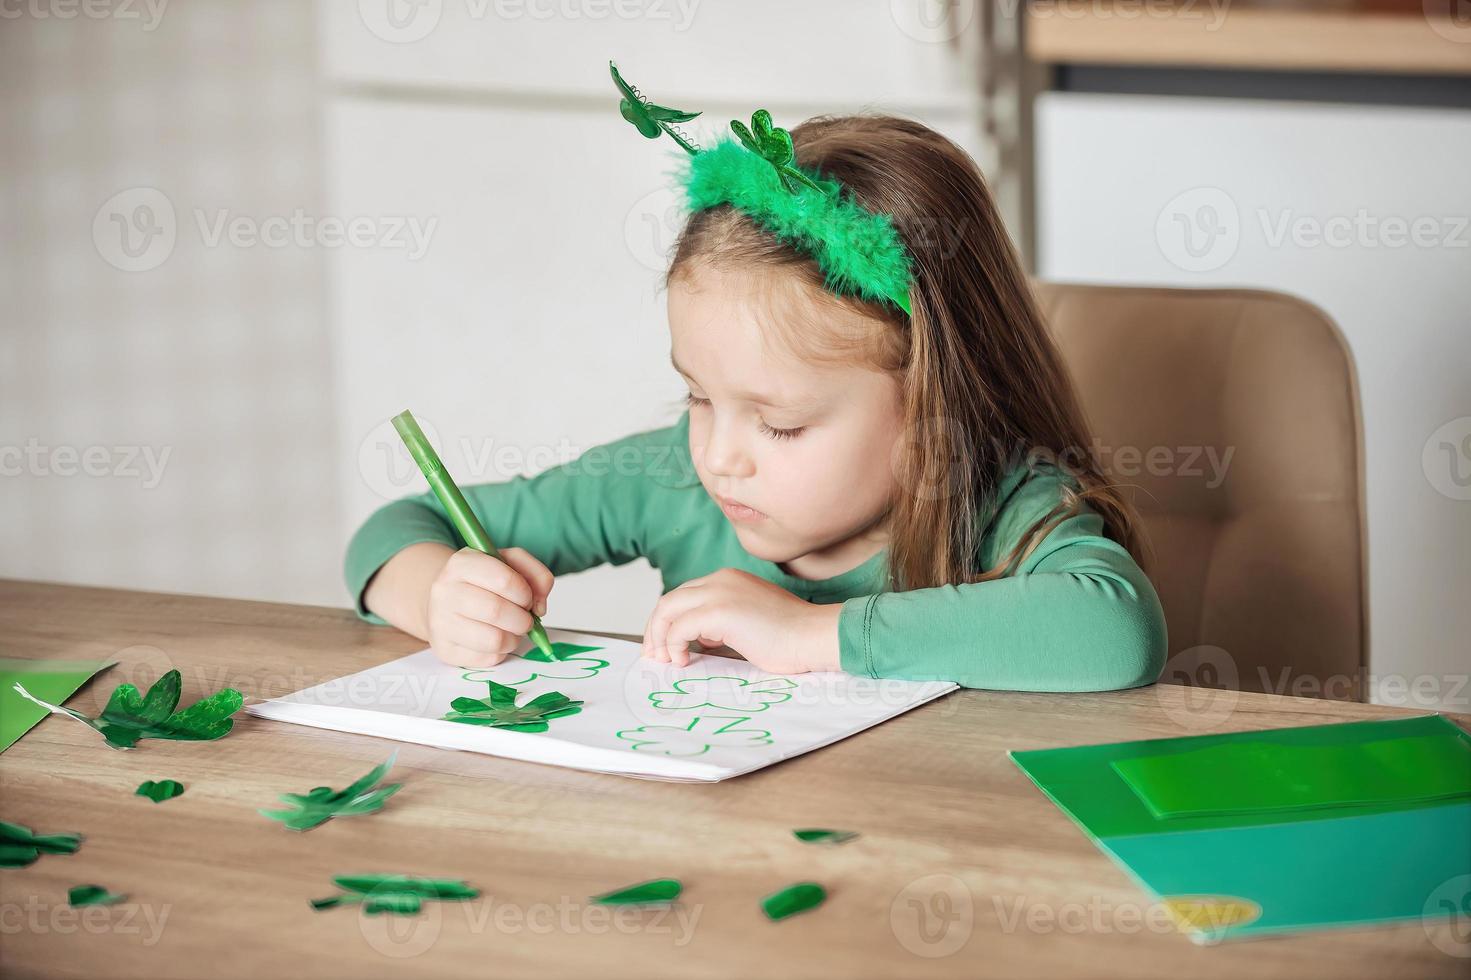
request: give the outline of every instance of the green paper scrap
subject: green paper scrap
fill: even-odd
[[[821,905],[828,895],[821,885],[810,882],[804,882],[787,887],[764,898],[761,902],[762,910],[771,921],[778,921]]]
[[[592,897],[590,901],[595,904],[610,905],[632,905],[663,904],[675,901],[682,892],[682,884],[678,879],[662,878],[647,881]]]
[[[336,792],[329,787],[317,787],[304,794],[285,794],[279,797],[281,801],[292,805],[292,809],[274,810],[258,810],[263,815],[281,822],[289,829],[297,831],[310,830],[335,817],[368,814],[381,810],[386,800],[401,788],[401,782],[379,787],[380,782],[391,768],[396,758],[396,752],[383,763],[344,789]]]
[[[517,689],[487,680],[490,691],[487,699],[455,698],[451,703],[452,710],[444,715],[442,720],[499,728],[510,731],[536,733],[548,731],[548,720],[579,713],[583,701],[575,701],[558,692],[546,692],[521,705],[516,705]]]
[[[96,673],[114,665],[106,661],[67,661],[25,660],[0,658],[0,752],[5,751],[51,711],[49,706],[26,699],[15,688],[20,681],[39,698],[61,704]]]
[[[184,792],[184,785],[172,779],[159,780],[161,781],[148,780],[138,786],[134,794],[150,799],[156,804],[178,796]]]
[[[80,834],[69,833],[46,835],[36,835],[26,826],[0,821],[0,867],[12,868],[26,866],[36,861],[41,854],[71,854],[78,850],[83,839]]]
[[[860,835],[856,832],[825,829],[799,829],[793,831],[794,836],[799,840],[805,843],[816,843],[836,845],[845,843],[856,838]]]
[[[183,711],[176,711],[181,692],[181,676],[179,670],[170,670],[151,686],[146,696],[141,695],[135,685],[124,683],[115,688],[101,715],[95,719],[36,697],[18,682],[12,688],[32,701],[53,712],[70,716],[102,734],[110,746],[121,749],[133,748],[141,738],[177,740],[215,740],[227,734],[233,727],[231,716],[241,708],[244,699],[239,691],[227,688],[198,701]]]
[[[522,659],[530,660],[538,662],[558,662],[573,657],[578,654],[603,649],[602,647],[581,645],[565,642],[552,642],[551,647],[551,657],[545,651],[535,648],[522,655]]]
[[[1226,743],[1164,756],[1150,756],[1114,760],[1112,766],[1157,818],[1335,807],[1347,807],[1471,797],[1471,739],[1447,732],[1352,745],[1299,745],[1264,734],[1254,741]]]
[[[100,905],[110,905],[126,901],[128,896],[124,894],[113,893],[103,886],[92,884],[75,886],[70,889],[68,895],[69,906],[76,907]]]
[[[409,915],[419,913],[424,900],[460,901],[478,898],[480,891],[457,879],[434,879],[392,874],[360,874],[335,876],[332,881],[346,893],[310,901],[312,908],[318,911],[343,905],[360,904],[367,915],[386,913]]]

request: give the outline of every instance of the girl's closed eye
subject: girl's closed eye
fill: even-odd
[[[789,428],[772,427],[763,420],[759,423],[761,431],[766,435],[777,440],[784,440],[793,438],[805,431],[805,426],[801,426]],[[686,403],[691,407],[701,407],[711,404],[709,399],[696,396],[691,392],[686,395]]]
[[[772,427],[762,420],[760,427],[762,432],[774,439],[781,440],[790,439],[795,437],[803,431],[805,427],[785,428],[787,429]]]

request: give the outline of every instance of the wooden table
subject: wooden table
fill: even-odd
[[[1129,976],[1134,977],[1468,977],[1471,961],[1445,954],[1450,925],[1409,925],[1197,947],[1166,929],[1143,895],[1008,759],[1005,751],[1200,733],[1207,718],[1228,714],[1209,731],[1249,730],[1408,714],[1383,707],[1243,693],[1229,713],[1192,711],[1189,688],[1160,687],[1109,694],[1066,695],[959,692],[834,746],[726,783],[670,784],[567,770],[240,717],[233,733],[214,743],[146,742],[129,753],[108,749],[95,734],[64,718],[47,718],[0,758],[0,817],[44,832],[77,831],[87,838],[79,852],[0,872],[0,972],[7,976],[601,977]],[[120,664],[69,702],[90,711],[123,679],[146,685],[171,666],[183,670],[185,703],[228,684],[251,696],[276,696],[412,652],[423,644],[395,630],[362,624],[348,610],[0,581],[0,652],[13,658],[117,658]],[[332,874],[379,871],[465,878],[484,892],[474,903],[429,905],[417,918],[365,917],[350,909],[313,912],[307,900],[332,894]],[[396,749],[402,790],[381,813],[295,834],[256,814],[281,792],[347,784]],[[663,874],[686,883],[678,914],[589,907],[587,895]],[[757,899],[799,879],[828,886],[827,905],[776,925],[763,920]],[[80,910],[66,906],[67,889],[94,882],[131,895],[130,904]],[[803,825],[857,829],[861,839],[838,848],[799,844],[790,831]],[[132,792],[149,778],[176,778],[188,786],[184,796],[157,806]]]

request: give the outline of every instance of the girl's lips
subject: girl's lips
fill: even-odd
[[[753,522],[764,519],[766,515],[746,505],[718,495],[716,498],[726,516],[734,521]]]

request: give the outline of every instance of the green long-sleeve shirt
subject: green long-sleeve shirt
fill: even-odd
[[[687,411],[674,425],[608,442],[534,476],[463,487],[466,498],[498,546],[525,548],[558,575],[644,557],[662,573],[664,591],[727,566],[748,571],[816,604],[842,603],[838,626],[841,668],[861,676],[953,681],[968,687],[1008,690],[1084,691],[1116,689],[1154,683],[1162,669],[1167,641],[1163,613],[1153,586],[1124,548],[1103,536],[1101,517],[1086,509],[1056,526],[1011,575],[996,580],[895,592],[886,589],[886,548],[852,570],[821,580],[799,579],[745,551],[723,513],[700,485],[689,454]],[[418,542],[439,542],[457,548],[465,546],[432,492],[388,503],[373,513],[351,539],[344,572],[360,618],[382,624],[363,604],[363,592],[372,575],[399,550]],[[1054,471],[1018,467],[1005,475],[991,509],[982,549],[988,567],[1059,501],[1063,477]]]

